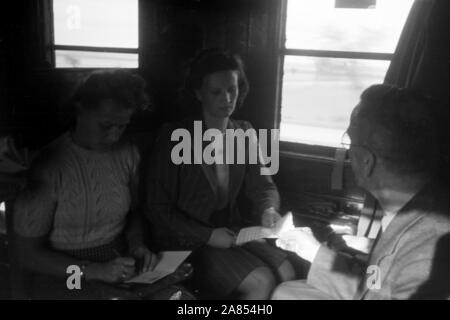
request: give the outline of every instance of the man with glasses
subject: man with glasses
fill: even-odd
[[[349,255],[334,251],[319,243],[309,228],[299,228],[285,233],[276,241],[279,247],[292,251],[312,264],[306,281],[292,281],[281,284],[274,292],[273,299],[448,299],[450,295],[450,207],[449,192],[438,179],[436,174],[439,154],[437,130],[432,112],[434,106],[426,99],[411,91],[386,85],[375,85],[364,91],[360,102],[352,112],[350,125],[343,139],[343,146],[347,148],[357,184],[372,194],[377,200],[384,213],[381,223],[381,228],[364,263]]]

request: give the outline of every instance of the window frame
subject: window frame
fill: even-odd
[[[287,18],[288,0],[280,0],[278,11],[278,25],[276,61],[277,86],[275,94],[276,100],[276,108],[274,120],[274,127],[279,129],[281,124],[282,100],[284,68],[284,60],[286,56],[298,56],[318,58],[336,58],[355,59],[376,60],[387,61],[391,62],[395,53],[366,52],[348,51],[320,50],[298,49],[286,48],[286,38]],[[334,154],[339,147],[326,146],[322,145],[314,145],[298,142],[284,141],[280,139],[280,149],[281,153],[286,153],[295,154],[302,158],[314,158],[322,160],[334,161]]]
[[[128,48],[106,47],[89,46],[67,45],[59,45],[55,44],[54,29],[54,23],[53,0],[45,0],[43,4],[43,14],[45,33],[45,54],[46,60],[51,66],[52,70],[103,70],[113,69],[116,67],[75,67],[77,68],[69,67],[56,67],[56,56],[55,54],[56,50],[70,51],[93,52],[116,53],[121,53],[138,54],[138,66],[135,68],[119,68],[125,70],[137,70],[141,69],[142,65],[141,59],[142,55],[141,48],[141,29],[140,25],[141,17],[141,1],[138,0],[138,48]]]

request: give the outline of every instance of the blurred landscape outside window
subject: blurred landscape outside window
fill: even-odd
[[[60,68],[138,68],[139,64],[138,49],[138,0],[53,0],[55,67]]]
[[[343,7],[344,0],[289,0],[287,4],[286,41],[281,51],[284,63],[283,68],[280,135],[282,141],[334,147],[339,147],[341,138],[347,127],[352,109],[358,103],[361,92],[371,85],[383,82],[386,72],[414,0],[383,0],[369,1],[370,5],[364,8]]]

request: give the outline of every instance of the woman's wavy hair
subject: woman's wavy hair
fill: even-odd
[[[81,105],[82,108],[89,109],[93,109],[97,108],[102,100],[112,100],[127,109],[135,111],[147,109],[149,105],[149,98],[145,91],[146,84],[145,80],[141,77],[128,71],[120,69],[93,71],[77,88],[71,99],[71,105]]]
[[[195,91],[201,87],[205,77],[210,74],[223,71],[238,71],[238,82],[239,94],[236,106],[238,110],[242,105],[249,91],[249,86],[243,63],[241,59],[237,54],[233,54],[226,50],[218,48],[210,48],[202,51],[191,61],[183,90],[183,97],[188,100],[189,105],[200,111],[201,107],[200,103],[196,97]]]

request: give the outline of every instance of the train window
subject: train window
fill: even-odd
[[[59,68],[138,68],[138,0],[53,0],[53,22],[55,66]]]
[[[283,64],[281,103],[280,137],[282,141],[332,147],[339,147],[342,135],[347,127],[351,110],[357,104],[361,92],[371,84],[382,83],[394,52],[404,24],[411,8],[413,0],[357,0],[289,0],[286,6],[285,42],[280,51]]]

